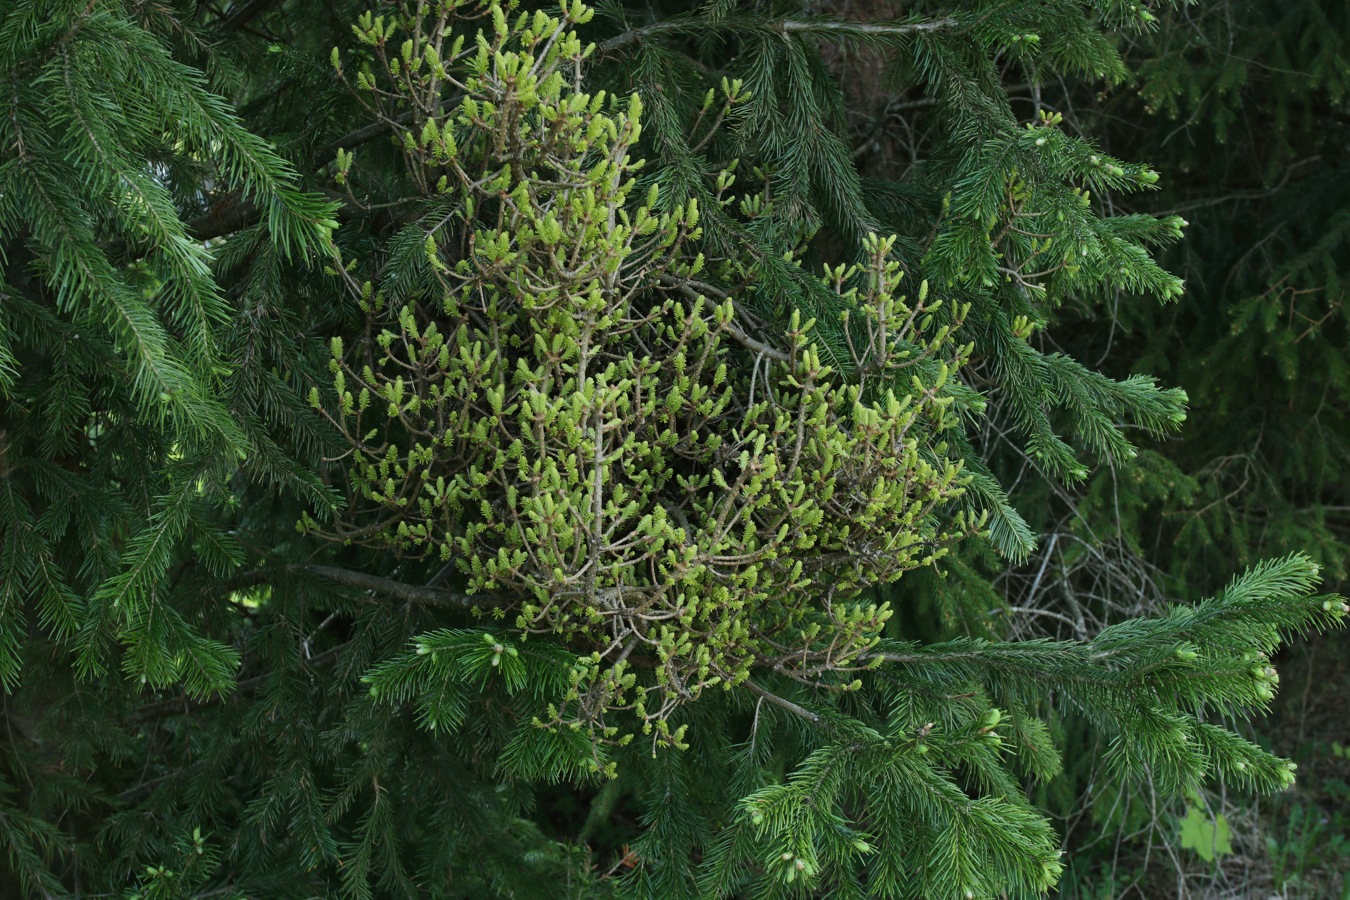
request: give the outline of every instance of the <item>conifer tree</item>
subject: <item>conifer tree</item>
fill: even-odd
[[[1026,620],[1071,631],[1074,607],[1090,622],[1171,597],[1198,598],[1219,585],[1220,567],[1303,548],[1325,567],[1332,587],[1345,581],[1345,499],[1338,460],[1344,459],[1344,326],[1337,297],[1344,277],[1343,10],[1332,4],[1231,4],[1158,11],[1161,26],[1122,45],[1132,82],[1108,91],[1093,83],[1046,84],[1043,103],[1075,111],[1080,124],[1118,155],[1151,159],[1165,175],[1156,192],[1127,199],[1119,207],[1186,216],[1188,239],[1162,254],[1167,267],[1186,276],[1186,302],[1167,307],[1127,304],[1120,298],[1073,305],[1052,330],[1059,344],[1081,358],[1105,359],[1110,371],[1148,371],[1185,388],[1193,402],[1179,440],[1153,446],[1131,462],[1097,474],[1078,491],[1021,491],[1013,499],[1035,528],[1058,533],[1025,570],[1009,578],[1015,605],[1037,608]],[[1280,733],[1279,723],[1300,720],[1297,741],[1304,749],[1335,735],[1303,730],[1300,706],[1285,700],[1259,731],[1277,747],[1293,748],[1295,732]],[[1166,806],[1138,797],[1139,803],[1101,804],[1122,834],[1138,832]],[[1310,707],[1340,694],[1340,684],[1317,678]],[[1287,802],[1310,802],[1319,795],[1316,776]],[[1153,853],[1160,871],[1179,857]],[[1333,645],[1313,652],[1324,659],[1338,652]],[[1116,585],[1106,603],[1102,583]]]
[[[1073,446],[1109,460],[1131,456],[1125,423],[1162,433],[1180,421],[1183,396],[1141,376],[1116,381],[1026,340],[1057,304],[1117,287],[1171,298],[1180,288],[1148,252],[1178,234],[1175,220],[1099,214],[1084,192],[1143,188],[1157,177],[1064,132],[1053,114],[1018,123],[996,68],[1009,55],[1040,71],[1123,73],[1104,30],[1150,20],[1138,5],[1049,5],[998,4],[925,8],[904,22],[858,23],[728,3],[640,23],[622,8],[533,10],[489,0],[419,0],[366,12],[247,2],[211,9],[30,1],[12,6],[0,28],[7,115],[0,117],[0,392],[0,677],[10,744],[0,755],[0,867],[21,895],[252,896],[1040,896],[1061,872],[1056,834],[1025,790],[1061,769],[1053,729],[1070,710],[1106,738],[1114,775],[1180,793],[1211,777],[1265,791],[1289,784],[1292,767],[1218,724],[1269,702],[1277,677],[1267,659],[1289,633],[1342,620],[1341,598],[1315,596],[1316,565],[1300,555],[1254,566],[1207,600],[1118,624],[1084,641],[1004,641],[990,630],[937,640],[879,593],[977,540],[1017,559],[1035,543],[982,457],[978,429],[991,398],[1011,411],[1019,442],[1057,477],[1087,474]],[[865,185],[833,131],[841,110],[818,44],[841,39],[879,45],[928,97],[948,130],[913,181]],[[617,861],[592,854],[597,835],[618,808],[637,824]],[[562,795],[589,803],[585,817],[559,827],[539,805]]]
[[[1191,302],[1168,310],[1136,310],[1121,315],[1121,364],[1147,367],[1189,387],[1202,418],[1187,428],[1186,441],[1163,446],[1177,489],[1144,507],[1154,526],[1128,520],[1123,526],[1174,580],[1174,591],[1204,590],[1213,547],[1227,547],[1244,561],[1296,547],[1307,549],[1341,581],[1346,577],[1343,465],[1346,455],[1343,292],[1350,199],[1346,194],[1344,8],[1314,2],[1288,5],[1226,5],[1205,15],[1172,13],[1167,27],[1131,48],[1139,72],[1136,89],[1102,97],[1101,114],[1131,116],[1149,126],[1131,134],[1110,134],[1113,144],[1166,163],[1176,174],[1146,208],[1176,210],[1194,223],[1195,238],[1174,250],[1174,266],[1187,272]],[[1222,363],[1233,358],[1250,361],[1237,369]]]

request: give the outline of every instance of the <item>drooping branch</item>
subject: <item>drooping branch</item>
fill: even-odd
[[[97,0],[88,0],[86,6],[72,21],[69,27],[50,44],[39,53],[35,53],[14,68],[10,77],[16,84],[18,79],[26,77],[35,69],[53,57],[59,50],[72,42],[86,26],[94,11]]]

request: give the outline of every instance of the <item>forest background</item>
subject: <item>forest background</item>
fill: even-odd
[[[465,138],[516,133],[495,111],[464,113],[460,82],[399,82],[401,44],[419,21],[419,5],[346,3],[15,0],[0,23],[0,665],[7,743],[0,751],[0,896],[806,895],[825,889],[885,896],[1068,896],[1350,896],[1350,671],[1343,632],[1322,635],[1350,578],[1350,375],[1343,287],[1350,262],[1350,7],[1332,2],[1172,4],[1042,2],[612,3],[563,9],[562,24],[493,16],[490,4],[453,4],[469,70],[480,27],[501,51],[571,28],[596,51],[550,90],[640,95],[642,109],[596,104],[570,148]],[[783,625],[746,611],[698,622],[706,656],[678,635],[655,638],[649,668],[575,655],[596,633],[521,600],[497,617],[467,611],[506,594],[522,565],[432,533],[440,517],[403,512],[429,486],[394,484],[416,466],[372,451],[395,429],[423,427],[370,348],[426,338],[418,297],[447,282],[474,229],[508,201],[549,211],[509,164],[526,158],[582,178],[599,147],[648,159],[633,197],[647,193],[654,247],[590,231],[578,246],[631,279],[633,295],[732,299],[741,318],[673,329],[731,366],[729,405],[753,422],[755,391],[835,376],[861,380],[909,365],[880,351],[884,312],[916,309],[934,321],[900,334],[921,365],[902,420],[925,442],[912,457],[875,459],[931,492],[932,506],[866,508],[835,528],[853,558],[878,527],[914,538],[887,562],[823,570],[820,580],[875,603],[813,619],[798,572],[771,598],[756,572],[733,583],[787,624],[839,637],[803,668],[763,664]],[[795,414],[860,459],[869,458],[853,418],[804,395]],[[369,432],[344,416],[343,391],[360,383],[402,410]],[[480,165],[510,175],[442,201],[435,177]],[[1206,600],[1257,611],[1211,626],[1186,617]],[[899,848],[886,846],[888,816],[918,821]],[[642,217],[601,181],[589,201]],[[545,270],[493,268],[475,290]],[[415,392],[448,375],[413,359]],[[1280,792],[1282,764],[1256,747],[1299,763],[1297,783]],[[746,679],[718,701],[708,671]],[[522,252],[526,238],[487,224],[481,231]],[[793,307],[816,319],[814,358]],[[712,446],[681,477],[722,464]],[[1105,676],[1093,667],[1102,653],[1126,653]],[[1266,669],[1275,629],[1293,637]],[[643,327],[605,307],[614,331]],[[1253,742],[1225,744],[1212,720]],[[942,467],[961,463],[961,495]],[[442,564],[480,552],[480,568]],[[843,265],[822,282],[800,273]]]

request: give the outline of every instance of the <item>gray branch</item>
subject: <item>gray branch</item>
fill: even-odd
[[[729,321],[721,326],[735,341],[750,351],[780,362],[790,362],[792,358],[788,353],[752,337],[733,322]],[[664,284],[674,287],[692,300],[696,300],[700,295],[713,297],[724,301],[729,295],[712,286],[701,282],[669,276],[661,276],[660,281]]]
[[[310,573],[337,584],[370,591],[411,603],[432,606],[468,608],[475,606],[484,607],[498,607],[504,602],[499,598],[488,594],[469,594],[433,587],[410,584],[361,572],[328,566],[308,564],[284,567],[288,570]]]
[[[804,718],[813,723],[820,723],[820,716],[791,701],[770,692],[751,681],[747,680],[743,683],[752,693],[794,714]]]
[[[844,36],[894,37],[949,28],[957,24],[955,18],[945,17],[935,20],[907,23],[879,23],[795,20],[786,19],[745,28],[746,31],[773,32],[784,34],[824,34]],[[718,27],[700,20],[685,20],[660,22],[632,29],[610,38],[599,45],[602,52],[610,52],[641,40],[665,34],[692,33],[699,30]],[[723,24],[722,27],[733,31],[734,27]]]

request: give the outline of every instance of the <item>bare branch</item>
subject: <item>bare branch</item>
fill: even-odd
[[[835,33],[843,35],[898,36],[944,29],[956,25],[956,20],[950,17],[923,22],[903,23],[818,22],[785,20],[774,26],[784,33]]]
[[[786,353],[751,337],[733,323],[729,321],[722,326],[731,337],[746,348],[774,360],[782,362],[789,362],[792,358]]]
[[[760,697],[813,723],[820,723],[820,716],[791,701],[772,693],[751,681],[747,680],[743,683],[750,691]]]
[[[948,28],[956,24],[956,19],[945,17],[937,20],[906,23],[877,23],[795,20],[786,19],[764,24],[756,24],[748,30],[786,34],[821,34],[846,36],[893,37]],[[601,52],[609,52],[639,41],[664,34],[693,33],[713,26],[701,20],[675,19],[631,29],[600,43]]]
[[[327,566],[309,564],[284,567],[289,571],[300,571],[312,574],[341,585],[366,590],[412,603],[431,606],[468,608],[473,606],[486,607],[497,607],[504,603],[500,598],[486,594],[471,595],[439,588],[410,584],[351,570]]]

